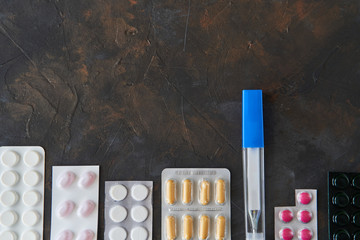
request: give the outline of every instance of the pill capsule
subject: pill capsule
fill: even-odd
[[[209,230],[209,217],[205,215],[203,215],[200,217],[199,234],[199,238],[200,240],[204,240],[208,238]]]
[[[216,219],[216,240],[223,240],[225,237],[225,229],[226,221],[224,216],[218,216]]]
[[[224,180],[220,179],[218,179],[216,183],[216,203],[221,205],[225,203],[225,184]]]
[[[188,179],[187,179],[183,181],[182,186],[182,202],[185,204],[190,204],[192,201],[192,182]]]
[[[192,239],[193,235],[193,218],[189,215],[185,215],[183,218],[183,238],[184,240],[188,240]]]
[[[175,240],[176,236],[176,228],[175,217],[173,216],[168,216],[166,219],[166,230],[167,240]]]
[[[210,185],[209,181],[203,180],[200,184],[200,198],[199,200],[201,205],[207,205],[209,203],[210,195]]]
[[[176,199],[176,185],[175,181],[170,179],[171,180],[167,180],[166,185],[166,202],[171,205],[173,205],[175,203]]]

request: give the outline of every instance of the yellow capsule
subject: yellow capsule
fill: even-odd
[[[225,184],[224,180],[220,179],[218,179],[216,183],[216,203],[219,204],[224,204],[225,202]]]
[[[209,228],[209,217],[205,215],[203,215],[200,217],[199,232],[199,239],[202,240],[206,240],[208,238]]]
[[[182,201],[184,204],[188,204],[192,202],[192,183],[189,179],[185,179],[182,184]]]
[[[170,179],[171,180],[167,180],[166,185],[166,202],[171,205],[173,205],[175,203],[176,199],[176,184],[174,180]]]
[[[185,215],[183,219],[183,238],[184,240],[188,240],[192,239],[193,233],[193,218],[189,215]]]
[[[210,185],[209,181],[203,180],[200,184],[200,204],[203,205],[207,205],[209,203],[210,195]]]
[[[225,229],[226,221],[224,216],[218,216],[216,219],[216,240],[223,240],[225,237]]]
[[[176,228],[175,217],[173,216],[168,216],[166,220],[166,230],[167,240],[175,240],[176,236]]]

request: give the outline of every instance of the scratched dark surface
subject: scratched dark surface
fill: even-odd
[[[273,206],[294,205],[294,188],[318,188],[319,220],[319,239],[327,239],[327,216],[326,175],[329,170],[344,171],[360,171],[359,153],[360,133],[360,2],[356,0],[299,0],[289,1],[241,0],[235,1],[207,0],[154,0],[150,1],[130,0],[58,0],[54,1],[0,0],[0,145],[40,145],[46,149],[46,177],[45,240],[50,237],[51,183],[51,169],[52,165],[101,164],[101,188],[100,201],[104,201],[104,180],[154,180],[154,239],[160,239],[160,174],[164,167],[226,167],[232,171],[232,239],[244,239],[242,167],[241,160],[241,90],[247,88],[260,88],[264,90],[267,239],[273,239]],[[99,213],[99,239],[103,239],[103,209]]]

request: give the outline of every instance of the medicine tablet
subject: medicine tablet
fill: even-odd
[[[32,170],[27,172],[26,172],[23,177],[23,180],[26,185],[31,186],[32,186],[32,187],[37,185],[40,181],[41,179],[41,175],[36,171]]]
[[[184,240],[188,240],[192,239],[193,235],[193,218],[189,215],[185,215],[183,218],[183,238]]]
[[[216,182],[216,203],[221,205],[225,203],[225,181],[222,179],[218,179]]]
[[[81,232],[80,233],[76,239],[77,240],[93,240],[93,239],[95,235],[93,231],[89,230],[85,230]]]
[[[120,184],[112,186],[111,187],[109,191],[109,194],[112,199],[116,201],[122,201],[127,195],[127,188]]]
[[[66,230],[62,231],[57,237],[56,240],[73,240],[74,235],[72,231],[68,230]]]
[[[23,194],[23,199],[22,197],[23,203],[27,206],[35,206],[41,199],[41,194],[38,192],[34,190],[29,190],[31,191],[28,191]]]
[[[149,191],[147,187],[142,184],[137,184],[133,186],[131,192],[132,197],[137,201],[143,201],[148,195]]]
[[[304,228],[298,231],[298,239],[301,240],[311,240],[312,238],[312,234],[311,230],[307,229],[308,228]]]
[[[218,216],[216,219],[216,231],[215,236],[216,234],[216,240],[223,240],[225,237],[225,231],[226,225],[226,221],[224,216]]]
[[[205,180],[202,180],[200,184],[200,196],[199,201],[201,205],[207,205],[209,203],[210,199],[210,185],[209,181]]]
[[[147,240],[148,236],[148,233],[146,229],[142,227],[136,227],[131,230],[131,240]]]
[[[90,171],[89,171],[87,172],[86,172],[82,174],[81,175],[78,183],[79,187],[86,188],[90,187],[95,181],[96,177],[96,174],[94,172]]]
[[[3,185],[10,187],[13,186],[18,183],[19,179],[19,174],[15,171],[10,170],[5,172],[4,172],[1,177],[1,181]]]
[[[19,161],[20,157],[16,152],[11,151],[7,151],[2,155],[2,159],[1,160],[4,165],[8,167],[12,167],[16,165]]]
[[[39,220],[40,217],[37,211],[31,210],[26,212],[25,212],[22,217],[22,219],[23,223],[27,226],[33,226],[37,224]]]
[[[176,201],[176,182],[174,180],[170,179],[166,181],[166,201],[169,205],[173,205]]]
[[[73,211],[75,207],[75,203],[72,201],[70,199],[59,204],[56,210],[58,216],[62,218],[69,216]]]
[[[175,217],[173,216],[167,216],[166,221],[166,232],[167,240],[175,240],[176,238],[176,224]]]
[[[59,177],[57,179],[57,186],[61,188],[67,188],[71,186],[74,181],[76,177],[75,173],[71,171],[67,171],[59,175]]]
[[[311,221],[312,217],[312,216],[311,212],[310,212],[306,210],[302,210],[298,212],[297,215],[298,220],[303,223],[309,223]]]
[[[291,222],[293,218],[293,212],[290,210],[283,210],[279,212],[279,216],[280,220],[286,223]]]
[[[16,233],[15,233],[11,231],[4,231],[6,232],[2,232],[0,235],[0,239],[3,240],[17,240],[17,236]]]
[[[18,216],[16,212],[11,210],[9,210],[2,213],[1,212],[0,219],[0,223],[5,226],[8,227],[9,227],[15,224],[18,220]]]
[[[24,161],[26,165],[30,167],[34,167],[39,164],[41,160],[41,156],[35,151],[29,151],[25,154],[24,159]]]
[[[91,200],[87,200],[81,203],[80,202],[79,208],[77,212],[78,216],[83,217],[88,217],[94,210],[96,206],[96,204]]]
[[[109,216],[110,218],[113,222],[118,223],[122,222],[127,216],[127,211],[124,207],[120,206],[115,206],[111,208],[109,212]]]
[[[29,230],[22,234],[21,240],[40,240],[40,236],[39,233],[33,230]]]
[[[298,202],[304,205],[306,205],[310,203],[312,199],[312,197],[310,193],[308,192],[301,192],[297,194],[297,198]]]
[[[139,223],[145,221],[147,219],[148,215],[148,209],[143,206],[136,206],[131,209],[131,216],[134,221]]]
[[[4,206],[9,207],[14,205],[18,202],[19,196],[15,191],[9,190],[7,191],[6,191],[1,194],[0,201]]]
[[[109,239],[112,240],[126,240],[127,234],[126,230],[124,228],[120,227],[113,227],[109,232]]]
[[[279,233],[280,239],[285,240],[292,240],[294,236],[294,234],[292,230],[293,229],[288,228],[284,228],[282,229],[281,229]]]
[[[199,231],[199,239],[202,240],[206,240],[208,238],[209,234],[209,223],[210,221],[208,216],[204,215],[203,214],[200,218]]]
[[[184,179],[182,183],[182,203],[185,204],[190,204],[192,201],[192,184],[191,180],[187,179]]]

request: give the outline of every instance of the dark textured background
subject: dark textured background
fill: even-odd
[[[327,239],[327,216],[326,175],[329,170],[346,171],[359,171],[360,117],[360,2],[356,0],[268,0],[241,0],[233,1],[211,0],[57,0],[53,1],[0,0],[0,145],[42,145],[47,153],[46,166],[45,239],[49,239],[51,199],[51,165],[101,164],[101,202],[104,198],[104,180],[151,180],[155,181],[154,202],[154,239],[160,239],[160,174],[164,167],[228,167],[232,173],[232,239],[243,239],[244,231],[241,150],[241,90],[247,88],[260,88],[264,90],[267,230],[267,239],[273,239],[273,206],[294,205],[294,188],[318,188],[319,220],[319,239]],[[103,239],[103,209],[100,213],[99,239]]]

